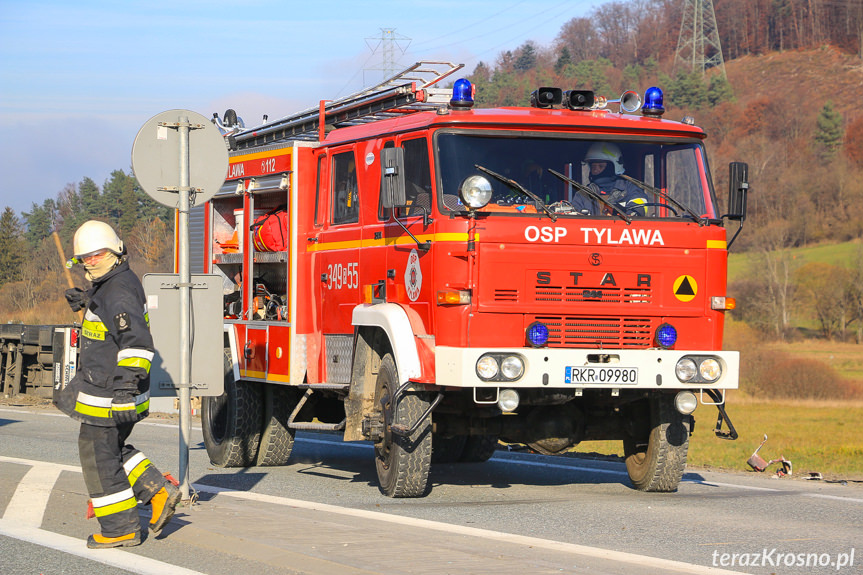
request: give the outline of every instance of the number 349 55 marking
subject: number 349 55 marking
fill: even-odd
[[[328,265],[327,272],[328,281],[327,284],[327,289],[334,290],[345,289],[353,289],[358,287],[358,262],[351,262],[353,263],[341,264],[342,263]]]

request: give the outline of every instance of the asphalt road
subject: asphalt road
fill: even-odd
[[[688,472],[676,494],[646,494],[633,490],[621,463],[499,452],[488,463],[443,465],[432,468],[432,493],[420,499],[389,499],[377,490],[371,445],[341,442],[339,435],[299,433],[290,464],[279,468],[219,469],[209,464],[199,428],[193,429],[189,476],[199,500],[193,505],[181,508],[159,537],[150,537],[138,548],[87,551],[84,541],[99,525],[85,517],[87,499],[77,455],[77,423],[50,408],[0,407],[0,571],[4,574],[152,573],[225,575],[295,573],[322,574],[385,574],[682,573],[753,573],[758,574],[863,573],[863,485],[771,479],[753,474]],[[177,472],[179,441],[176,420],[151,418],[137,426],[130,440],[163,471]],[[143,523],[148,520],[148,509],[140,508]],[[694,440],[713,441],[704,434]]]

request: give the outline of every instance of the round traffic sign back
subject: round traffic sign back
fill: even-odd
[[[180,184],[180,134],[177,126],[184,121],[190,123],[189,138],[189,186],[198,192],[191,196],[193,205],[199,205],[211,198],[225,181],[228,167],[228,150],[223,136],[212,122],[201,114],[187,110],[169,110],[156,115],[145,123],[136,136],[132,151],[132,167],[137,180],[148,195],[162,204],[174,208],[179,207],[179,194],[177,190]]]

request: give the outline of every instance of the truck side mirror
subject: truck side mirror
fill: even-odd
[[[380,155],[381,173],[382,202],[384,208],[390,208],[404,206],[406,202],[406,198],[404,174],[404,149],[400,147],[382,148]]]
[[[741,221],[745,220],[747,209],[747,195],[749,187],[748,180],[748,164],[741,162],[731,162],[729,165],[729,188],[728,211],[727,216],[729,219]]]

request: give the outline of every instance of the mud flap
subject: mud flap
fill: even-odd
[[[714,429],[714,433],[719,439],[736,440],[739,436],[730,419],[725,410],[723,399],[717,390],[709,389],[703,391],[708,394],[715,403],[718,411],[716,424]],[[723,422],[727,425],[728,431],[722,430]]]

